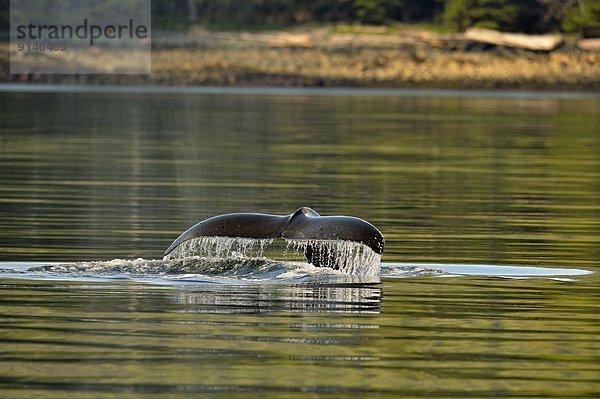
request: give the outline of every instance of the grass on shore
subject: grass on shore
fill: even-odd
[[[312,30],[311,46],[293,45],[270,45],[261,34],[219,33],[201,31],[198,35],[186,37],[186,44],[177,41],[155,46],[152,52],[152,73],[147,76],[107,75],[109,66],[96,75],[9,75],[9,43],[0,43],[0,81],[46,82],[63,83],[194,85],[263,86],[330,86],[387,87],[416,87],[503,89],[578,90],[594,91],[600,89],[600,52],[584,51],[574,49],[549,52],[537,52],[498,48],[490,50],[441,49],[428,42],[395,42],[402,39],[402,32],[389,32],[388,28],[338,25],[335,29],[342,29],[339,33],[325,33],[328,45],[322,45],[320,33]],[[90,54],[87,61],[93,63],[98,61],[97,54]],[[349,41],[341,43],[334,40],[349,37]]]

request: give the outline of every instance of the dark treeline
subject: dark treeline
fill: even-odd
[[[507,31],[530,33],[565,32],[579,33],[587,37],[600,36],[600,0],[175,0],[152,0],[153,14],[158,25],[180,27],[196,23],[212,29],[254,29],[283,27],[296,24],[336,22],[370,24],[416,23],[429,25],[433,28],[455,31],[461,31],[469,27],[484,27]]]
[[[158,28],[182,29],[192,24],[198,24],[211,29],[252,29],[279,28],[297,24],[316,23],[333,23],[390,24],[396,23],[423,24],[437,30],[462,31],[469,27],[486,27],[506,31],[533,33],[561,32],[578,33],[586,37],[600,36],[600,0],[151,0],[154,26]],[[9,22],[9,0],[0,0],[0,30],[7,31]]]

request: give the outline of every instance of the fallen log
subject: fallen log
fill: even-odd
[[[594,38],[592,39],[584,39],[580,40],[577,42],[577,46],[581,49],[591,51],[600,51],[600,38]]]
[[[464,34],[464,39],[484,43],[517,48],[540,51],[551,51],[555,49],[562,43],[563,39],[561,35],[531,35],[501,32],[489,29],[477,28],[468,28]]]
[[[265,44],[270,47],[301,47],[308,48],[315,47],[309,34],[296,34],[284,32],[275,32],[273,33],[246,34],[242,34],[241,38],[252,41]]]

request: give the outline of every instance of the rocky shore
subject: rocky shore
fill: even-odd
[[[148,75],[127,75],[111,74],[110,65],[98,63],[98,75],[46,75],[42,74],[10,75],[9,43],[0,43],[0,81],[9,82],[112,84],[262,86],[388,87],[393,88],[456,88],[596,91],[600,89],[600,52],[595,42],[579,42],[574,39],[558,37],[516,37],[517,43],[493,42],[495,35],[484,31],[481,39],[473,36],[477,32],[464,35],[440,34],[418,30],[389,31],[385,28],[373,28],[340,33],[328,28],[312,28],[281,32],[256,33],[226,32],[212,32],[199,29],[184,33],[153,32],[152,53],[152,73]],[[528,49],[518,44],[523,42],[551,46],[541,49]],[[96,54],[89,54],[90,62],[98,58]]]

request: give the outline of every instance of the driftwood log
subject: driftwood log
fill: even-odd
[[[514,33],[509,33],[501,32],[489,29],[475,28],[468,28],[464,34],[464,38],[471,41],[524,49],[540,51],[551,51],[555,49],[562,43],[563,39],[560,35],[529,35]]]
[[[584,39],[580,40],[577,42],[577,46],[581,49],[591,51],[600,51],[600,38],[594,38],[592,39]]]

